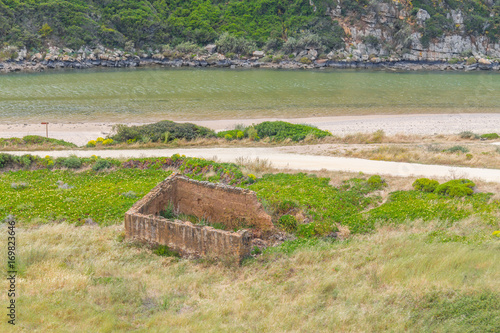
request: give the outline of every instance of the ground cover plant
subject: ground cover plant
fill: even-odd
[[[50,138],[34,135],[29,135],[22,138],[0,138],[0,149],[4,150],[21,149],[31,150],[36,149],[61,149],[74,148],[78,146],[75,144],[61,140]]]
[[[460,191],[449,192],[449,187],[457,187],[470,189],[470,181],[464,180],[454,180],[435,187],[443,187],[435,193],[425,193],[420,190],[412,191],[395,191],[390,193],[385,202],[381,203],[382,199],[377,192],[386,186],[380,177],[373,176],[367,179],[353,178],[336,187],[329,185],[330,178],[319,178],[304,174],[269,174],[248,187],[256,192],[271,212],[278,225],[280,217],[290,214],[301,217],[302,221],[296,227],[296,235],[308,237],[315,235],[324,236],[332,232],[338,231],[338,225],[347,226],[351,233],[364,233],[372,231],[379,225],[404,223],[408,221],[422,220],[427,221],[433,220],[451,223],[470,217],[475,216],[491,228],[498,227],[497,217],[500,212],[500,203],[496,200],[491,200],[492,193],[471,193],[467,192],[460,196],[454,194]]]
[[[203,159],[173,155],[173,157],[133,159],[122,161],[110,159],[69,157],[53,164],[64,169],[59,171],[45,162],[47,158],[32,161],[26,156],[18,157],[17,166],[24,169],[16,172],[4,172],[1,177],[2,195],[3,199],[0,208],[0,214],[18,214],[23,222],[39,217],[47,220],[64,219],[81,222],[88,216],[102,223],[117,223],[133,202],[146,193],[174,169],[193,179],[206,180],[246,187],[257,192],[276,225],[301,237],[324,236],[338,231],[339,226],[348,227],[351,233],[361,233],[372,232],[378,225],[399,223],[420,219],[425,221],[434,220],[453,222],[473,216],[494,227],[500,204],[487,193],[472,193],[475,184],[467,180],[454,180],[438,185],[430,180],[418,179],[414,184],[416,191],[395,191],[387,194],[384,202],[381,195],[387,185],[381,176],[354,177],[337,186],[330,185],[330,179],[306,174],[266,174],[259,178],[233,163],[220,163]],[[68,191],[62,191],[57,184],[59,180],[72,188]],[[113,189],[111,197],[102,197],[108,186]],[[51,200],[45,201],[44,189],[51,195]],[[144,180],[143,186],[135,187],[140,179]],[[84,196],[85,190],[96,195]],[[119,205],[112,204],[117,197]],[[291,215],[299,222],[294,224]],[[79,168],[87,171],[73,172]],[[430,194],[429,186],[435,188]],[[12,163],[3,166],[14,167]],[[26,198],[31,198],[26,205]]]
[[[137,200],[137,198],[146,194],[159,182],[166,178],[171,173],[168,171],[151,169],[141,170],[120,169],[113,172],[100,173],[90,170],[77,173],[69,170],[44,170],[8,172],[0,174],[0,215],[4,216],[11,214],[16,215],[19,221],[31,224],[47,223],[53,221],[66,221],[72,223],[82,224],[90,219],[94,222],[104,225],[122,222],[124,214]],[[23,182],[28,185],[23,188],[11,186]],[[138,196],[134,197],[125,194],[132,190]],[[66,188],[59,186],[58,181],[67,184]]]

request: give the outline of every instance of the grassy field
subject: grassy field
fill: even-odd
[[[374,331],[445,332],[496,332],[500,330],[500,268],[498,264],[500,245],[500,207],[496,187],[486,184],[478,184],[474,195],[456,198],[410,190],[413,180],[335,173],[313,175],[276,173],[263,161],[243,166],[176,157],[169,159],[135,159],[102,171],[94,171],[89,164],[75,170],[31,170],[9,171],[0,174],[0,219],[9,214],[17,215],[18,327],[21,331],[102,332],[127,331],[152,332],[361,332]],[[171,173],[174,167],[193,178],[218,180],[255,190],[278,227],[281,216],[288,215],[296,217],[296,228],[291,230],[298,238],[264,250],[263,254],[246,259],[240,266],[226,261],[191,260],[156,255],[151,247],[123,240],[123,214],[134,202]],[[0,247],[0,265],[6,266],[6,245]],[[0,321],[0,331],[9,331],[7,321]],[[7,304],[7,293],[0,293],[0,302]],[[267,173],[254,182],[249,175]],[[0,232],[7,235],[7,224],[1,223]],[[332,238],[329,233],[339,231],[343,237]],[[98,224],[84,223],[90,218]]]
[[[18,329],[27,332],[103,332],[126,331],[151,332],[339,332],[396,331],[425,332],[495,332],[499,331],[500,295],[499,239],[480,242],[443,241],[433,238],[434,223],[416,223],[378,229],[376,233],[354,236],[345,241],[327,242],[318,240],[293,244],[287,243],[239,266],[156,256],[148,248],[120,241],[123,228],[118,225],[99,228],[61,223],[19,229]],[[475,225],[473,221],[466,220],[454,225],[455,231],[467,234]],[[5,265],[5,247],[1,247],[1,264]],[[9,331],[4,319],[0,324],[1,331]],[[1,293],[0,301],[6,305],[6,293]],[[7,230],[3,225],[0,230],[4,234]]]

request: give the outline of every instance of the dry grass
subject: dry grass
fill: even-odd
[[[389,161],[444,165],[475,167],[492,168],[500,168],[500,155],[495,146],[488,144],[473,143],[461,144],[459,146],[463,147],[469,150],[467,153],[459,152],[452,153],[444,150],[458,145],[453,143],[436,143],[434,144],[393,144],[347,145],[324,146],[320,149],[316,149],[316,152],[322,155],[327,155],[350,157]]]
[[[386,227],[374,234],[351,237],[346,241],[305,246],[288,256],[282,252],[268,253],[258,259],[245,262],[243,266],[159,257],[147,248],[116,240],[123,231],[122,225],[100,228],[70,226],[66,224],[48,225],[32,228],[19,228],[18,257],[20,261],[18,287],[18,330],[28,332],[100,332],[123,331],[156,332],[340,332],[423,331],[428,323],[411,319],[426,314],[427,309],[418,304],[431,293],[439,292],[444,295],[477,293],[485,290],[500,291],[499,241],[489,240],[477,244],[426,242],[426,233],[440,226],[417,223],[396,228]],[[481,234],[482,228],[466,220],[463,225],[456,224],[457,232],[473,229]],[[5,246],[1,246],[1,264],[5,266]],[[434,331],[448,331],[443,321]],[[0,330],[9,331],[4,319],[0,324]],[[1,293],[0,302],[6,305],[6,293]],[[0,230],[5,235],[6,230],[4,225]]]
[[[267,159],[262,159],[258,157],[254,159],[247,157],[239,157],[235,159],[235,163],[243,167],[244,174],[253,174],[258,177],[266,173],[270,173],[276,171],[271,162]]]

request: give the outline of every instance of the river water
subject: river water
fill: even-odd
[[[479,113],[500,111],[500,75],[490,72],[407,72],[319,70],[315,71],[254,69],[248,70],[213,69],[149,69],[138,69],[59,71],[40,73],[0,75],[0,123],[10,123],[48,121],[53,122],[98,121],[119,122],[147,122],[165,119],[187,120],[282,117],[287,118],[317,116],[384,114],[447,113]]]

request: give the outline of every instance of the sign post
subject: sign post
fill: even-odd
[[[43,122],[40,124],[45,125],[46,125],[46,136],[48,139],[48,124],[50,123],[46,122]]]

